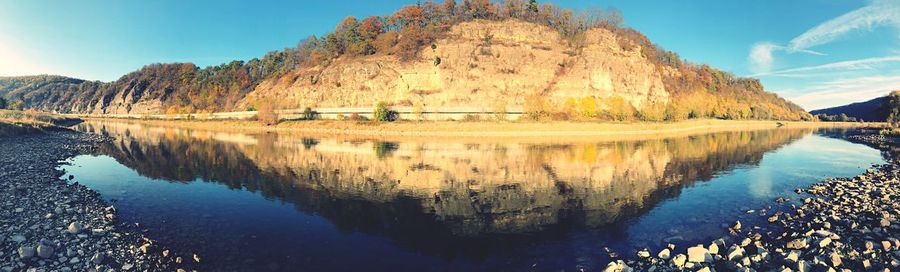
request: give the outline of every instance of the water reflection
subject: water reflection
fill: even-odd
[[[298,209],[332,216],[336,224],[349,228],[362,227],[357,216],[349,222],[340,215],[370,215],[384,218],[369,218],[371,226],[385,226],[384,221],[420,220],[425,215],[457,236],[475,236],[484,234],[534,232],[556,224],[564,223],[595,227],[633,216],[665,198],[677,195],[680,188],[698,181],[708,180],[716,173],[738,164],[756,164],[764,153],[808,134],[810,130],[775,130],[731,132],[654,141],[570,144],[441,142],[404,142],[335,138],[323,139],[284,137],[271,133],[253,135],[195,131],[118,123],[86,123],[80,129],[116,137],[115,142],[104,147],[101,151],[147,177],[178,182],[189,182],[200,179],[260,193],[265,196],[294,203]],[[355,205],[334,205],[336,200],[362,200],[380,208],[378,212],[360,213]]]
[[[371,139],[351,137],[309,137],[271,133],[249,134],[201,131],[107,122],[89,122],[81,125],[79,130],[114,136],[115,141],[102,147],[101,152],[146,177],[180,183],[203,181],[224,184],[230,188],[257,192],[268,199],[289,203],[301,212],[325,218],[343,233],[360,232],[385,237],[404,247],[447,258],[463,254],[475,259],[488,258],[501,248],[518,248],[538,240],[561,240],[569,230],[603,230],[597,235],[609,237],[626,236],[624,222],[642,215],[661,202],[678,196],[684,189],[735,167],[757,165],[766,153],[810,134],[810,129],[784,129],[719,133],[658,140],[566,143],[531,141],[484,141],[477,139]],[[759,186],[753,194],[768,194],[769,186]],[[761,174],[758,183],[770,185],[772,178]]]

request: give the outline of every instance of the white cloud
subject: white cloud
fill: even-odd
[[[795,68],[769,72],[764,72],[751,75],[751,77],[772,76],[797,77],[803,77],[804,73],[824,71],[827,73],[817,73],[807,74],[811,77],[827,76],[832,74],[826,72],[828,71],[841,70],[841,71],[854,70],[875,70],[877,65],[895,62],[900,62],[900,55],[896,56],[890,56],[870,58],[837,62],[820,65]]]
[[[849,33],[859,30],[871,31],[874,27],[892,26],[900,30],[900,0],[876,0],[866,6],[822,23],[793,38],[786,46],[779,45],[768,42],[758,43],[752,47],[748,58],[750,71],[760,74],[769,72],[775,60],[772,52],[781,51],[789,53],[795,53],[799,52],[816,55],[825,55],[820,52],[810,50],[809,48],[832,42]]]
[[[894,0],[881,0],[872,2],[872,4],[845,14],[816,26],[791,40],[787,47],[788,51],[800,51],[812,47],[828,43],[833,41],[855,30],[870,30],[875,27],[888,25],[898,27],[900,27],[900,1]]]
[[[772,65],[774,61],[773,55],[773,51],[783,48],[770,42],[762,42],[754,45],[751,49],[748,59],[750,66],[751,71],[759,73],[765,73],[771,70]]]

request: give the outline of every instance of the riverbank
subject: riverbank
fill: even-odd
[[[325,120],[303,121],[286,121],[274,126],[266,126],[254,121],[226,120],[207,121],[187,120],[166,120],[99,119],[94,118],[89,120],[120,122],[179,128],[231,132],[292,132],[313,134],[409,137],[481,137],[504,138],[517,137],[540,138],[571,137],[612,138],[650,138],[663,136],[668,137],[675,135],[758,129],[788,128],[871,127],[884,126],[880,123],[834,122],[744,121],[702,119],[677,122],[496,122],[487,121],[467,122],[441,121],[404,121],[384,123],[365,121],[343,121]]]
[[[138,226],[126,224],[117,220],[115,207],[104,201],[98,193],[68,178],[61,179],[65,173],[57,168],[60,162],[77,155],[91,153],[99,143],[108,140],[101,136],[62,130],[24,131],[14,136],[0,137],[0,182],[3,188],[0,192],[1,205],[0,214],[0,271],[140,271],[175,270],[174,254],[163,254],[164,250],[142,234]]]
[[[886,271],[900,269],[900,200],[900,160],[891,157],[889,164],[874,166],[859,176],[846,178],[831,178],[805,188],[797,188],[797,199],[776,198],[772,206],[746,211],[766,219],[767,225],[746,226],[738,222],[728,227],[730,236],[687,248],[676,248],[672,245],[662,249],[645,249],[609,264],[605,271],[728,271]],[[887,143],[885,137],[869,134],[849,136],[873,145],[883,146]]]

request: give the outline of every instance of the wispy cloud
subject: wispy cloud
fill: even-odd
[[[872,2],[872,4],[845,14],[816,26],[791,40],[787,47],[788,51],[798,51],[831,42],[853,31],[860,30],[870,30],[875,27],[887,25],[900,27],[900,1],[894,0],[878,0]]]
[[[900,62],[900,55],[896,56],[891,56],[879,57],[845,61],[835,62],[821,65],[801,67],[776,71],[759,73],[751,75],[751,77],[774,76],[797,77],[802,77],[803,73],[842,70],[872,70],[877,68],[877,65],[895,62]],[[814,77],[824,75],[830,75],[827,73],[822,73],[818,74],[808,74]]]
[[[781,51],[788,53],[804,53],[816,55],[825,55],[821,52],[810,50],[810,48],[832,42],[853,31],[862,30],[870,31],[876,27],[885,26],[892,26],[900,30],[900,0],[874,0],[868,5],[817,25],[794,38],[786,45],[780,45],[769,42],[758,43],[752,46],[748,58],[749,69],[754,73],[761,74],[771,71],[772,65],[775,61],[774,53]]]

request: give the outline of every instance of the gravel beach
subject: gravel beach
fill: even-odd
[[[726,237],[687,248],[676,248],[672,244],[663,249],[644,249],[623,259],[610,262],[604,271],[888,271],[900,269],[900,190],[900,160],[890,155],[889,164],[873,166],[860,176],[845,178],[830,178],[806,188],[797,188],[795,199],[776,198],[770,208],[746,211],[763,217],[768,224],[749,226],[736,222],[728,227],[730,234]],[[846,138],[852,141],[861,142],[884,149],[891,145],[883,135],[854,135]]]
[[[81,154],[90,153],[98,143],[105,141],[104,137],[61,130],[34,133],[0,138],[0,218],[0,271],[175,271],[177,266],[190,266],[190,263],[176,264],[174,254],[169,254],[151,240],[143,236],[139,227],[120,222],[116,218],[116,209],[101,198],[99,194],[74,181],[57,168],[63,160]]]

